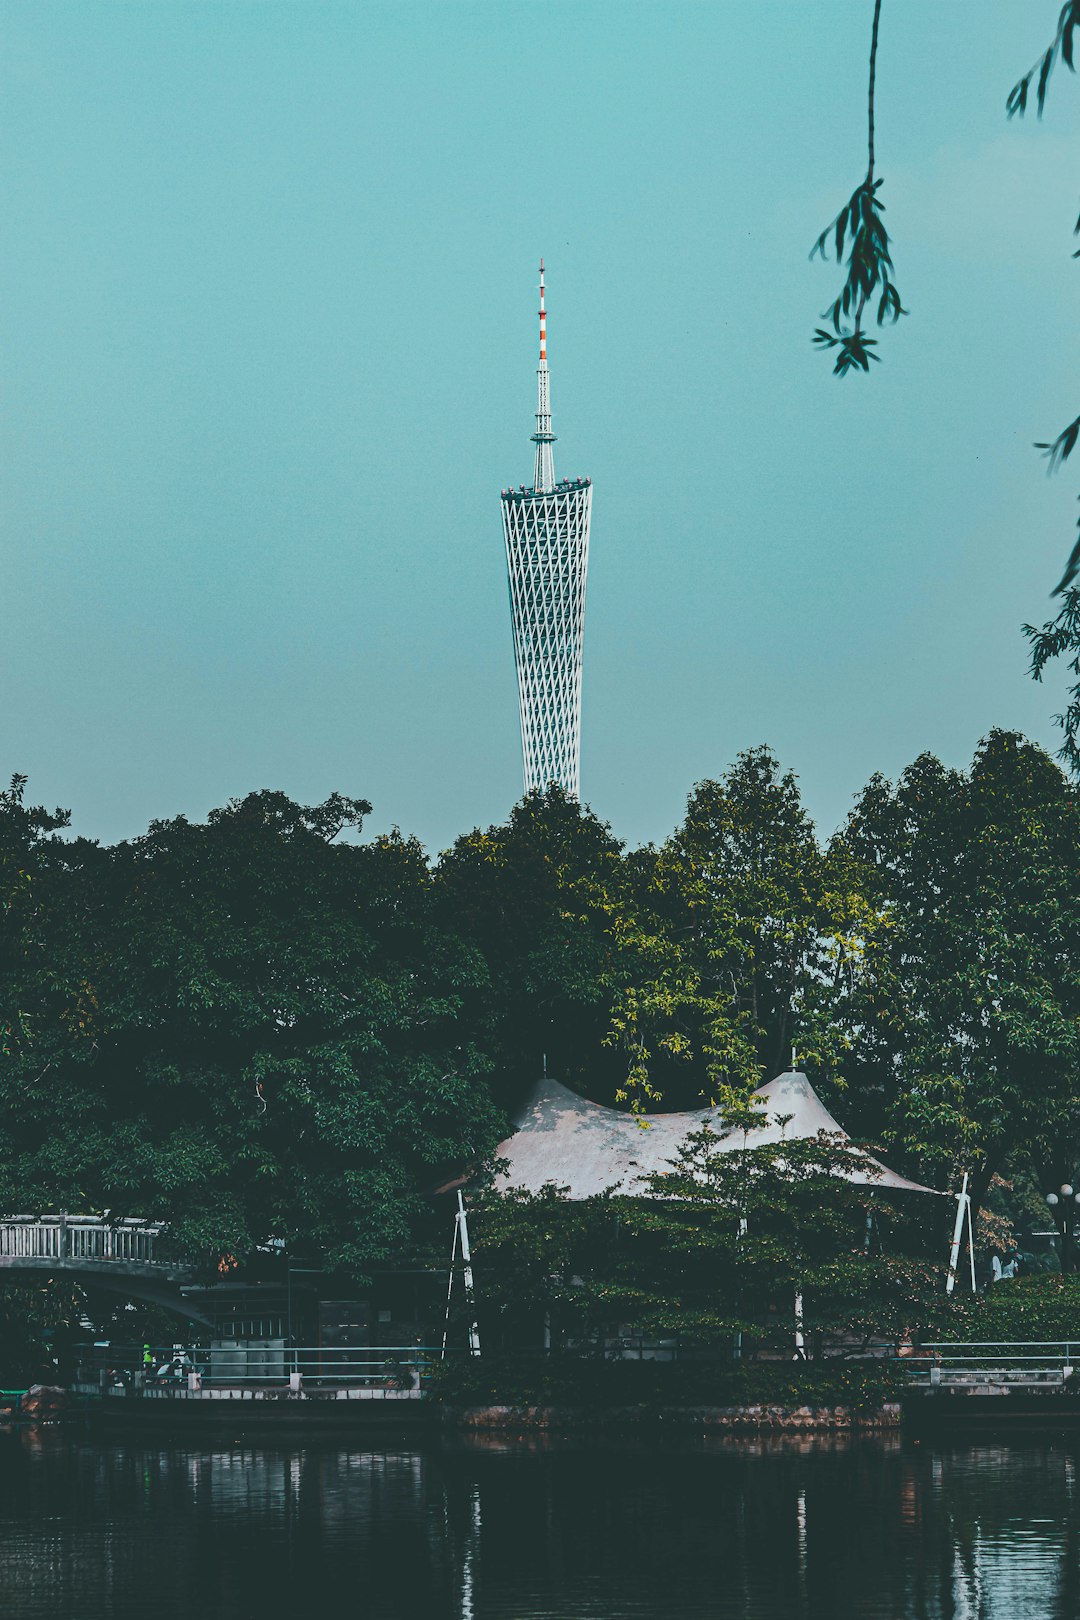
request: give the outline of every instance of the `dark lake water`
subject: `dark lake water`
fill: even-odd
[[[279,1447],[214,1441],[203,1447],[98,1441],[70,1428],[0,1431],[0,1615],[5,1620],[175,1620],[274,1620],[280,1616],[326,1620],[592,1620],[709,1620],[820,1617],[824,1620],[1079,1620],[1080,1528],[1077,1495],[1080,1437],[920,1443],[905,1441],[714,1441],[664,1450],[635,1445],[405,1447],[378,1442]]]

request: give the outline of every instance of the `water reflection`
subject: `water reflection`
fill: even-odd
[[[823,1620],[1016,1620],[1075,1620],[1079,1614],[1076,1440],[905,1445],[898,1440],[710,1439],[674,1447],[486,1439],[443,1448],[215,1445],[205,1450],[144,1443],[112,1444],[56,1428],[0,1432],[0,1610],[7,1620],[95,1620],[136,1615],[142,1620],[348,1616],[368,1620],[588,1620],[701,1620],[819,1618]]]

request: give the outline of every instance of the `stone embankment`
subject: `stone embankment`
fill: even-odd
[[[731,1407],[672,1407],[586,1408],[566,1406],[494,1406],[444,1409],[443,1424],[463,1431],[513,1433],[621,1427],[631,1424],[661,1424],[667,1427],[691,1428],[699,1432],[762,1433],[828,1432],[894,1429],[901,1424],[900,1404],[886,1404],[875,1408],[786,1406],[762,1404]]]

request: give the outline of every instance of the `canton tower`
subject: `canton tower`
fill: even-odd
[[[544,267],[541,259],[540,280],[538,395],[533,486],[502,490],[501,503],[520,705],[525,792],[556,783],[576,799],[580,792],[580,725],[584,616],[592,490],[589,478],[555,481],[547,360]]]

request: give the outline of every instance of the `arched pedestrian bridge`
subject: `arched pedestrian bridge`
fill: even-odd
[[[60,1215],[41,1218],[24,1215],[0,1218],[0,1282],[34,1276],[68,1276],[77,1284],[101,1288],[166,1308],[193,1321],[208,1322],[206,1315],[185,1298],[184,1290],[194,1284],[191,1269],[159,1254],[164,1225],[132,1217],[110,1221],[100,1216]]]

